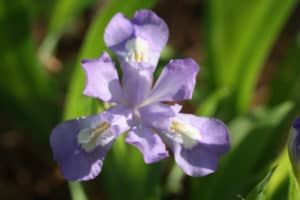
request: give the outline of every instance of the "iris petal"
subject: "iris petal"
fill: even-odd
[[[149,10],[140,10],[135,13],[135,17],[131,20],[134,25],[135,37],[141,38],[148,42],[149,44],[150,51],[149,52],[150,63],[155,66],[156,66],[159,59],[160,54],[166,44],[167,41],[169,36],[169,31],[167,26],[165,22],[153,12]]]
[[[126,142],[135,146],[143,153],[145,163],[153,163],[165,158],[169,156],[168,152],[166,149],[165,145],[162,141],[160,137],[150,129],[146,127],[136,127],[129,131],[129,132],[126,139]]]
[[[118,13],[111,19],[106,28],[104,34],[104,40],[106,44],[109,48],[115,48],[119,45],[125,42],[132,36],[134,30],[133,27],[132,23],[122,14],[120,13]]]
[[[225,153],[229,150],[230,146],[230,141],[229,132],[225,124],[219,120],[218,120],[214,118],[200,117],[190,114],[179,114],[179,118],[188,123],[199,131],[201,140],[201,143],[214,147],[213,151],[217,154],[221,154]]]
[[[60,124],[56,127],[53,130],[50,137],[50,143],[54,158],[59,164],[62,174],[67,180],[76,181],[89,180],[95,178],[100,173],[106,153],[107,153],[120,131],[124,131],[129,126],[126,126],[126,120],[122,119],[118,116],[112,114],[108,112],[104,112],[99,115],[95,115],[84,118],[80,118],[66,121]],[[109,124],[109,129],[103,130],[103,135],[99,134],[97,138],[92,136],[96,127],[104,123]],[[84,134],[90,134],[91,137],[85,137],[86,139],[92,141],[91,145],[83,138]],[[93,140],[97,140],[95,144]],[[82,132],[84,133],[82,137]]]
[[[105,52],[100,58],[91,60],[86,60],[82,61],[82,65],[86,75],[86,83],[85,88],[83,93],[88,96],[101,99],[106,102],[122,102],[122,92],[119,81],[117,72],[111,59],[107,53]]]
[[[122,79],[123,86],[124,96],[127,100],[129,105],[133,106],[137,105],[145,99],[149,94],[152,86],[153,74],[153,67],[148,65],[144,63],[139,63],[127,62],[122,64],[123,76],[123,81]]]
[[[153,89],[151,92],[150,96],[146,99],[144,104],[149,104],[155,102],[165,101],[170,102],[179,101],[191,98],[195,84],[196,80],[196,76],[198,72],[199,68],[196,62],[192,59],[176,59],[178,60],[173,60],[164,68]]]
[[[198,130],[199,137],[194,137],[195,132],[191,135],[188,134],[184,136],[179,134],[184,134],[184,132],[177,133],[169,131],[162,135],[163,139],[173,151],[175,160],[178,166],[187,174],[191,176],[204,176],[214,172],[217,168],[219,157],[222,154],[228,151],[229,147],[229,138],[228,131],[225,125],[221,122],[215,119],[206,118],[198,117],[191,115],[183,114],[179,114],[177,117],[188,125]],[[187,141],[184,137],[190,137]]]
[[[157,130],[161,130],[166,128],[164,127],[169,127],[171,122],[171,118],[175,117],[176,114],[172,106],[160,103],[156,103],[144,107],[139,110],[139,111],[141,115],[141,123],[146,126],[155,128]]]
[[[107,26],[105,30],[104,39],[108,47],[117,55],[121,62],[128,61],[142,62],[150,64],[156,66],[158,62],[160,54],[166,43],[168,39],[169,33],[168,27],[164,21],[153,12],[149,10],[138,10],[132,20],[126,19],[123,15],[119,13],[114,16]],[[133,43],[138,45],[130,45]],[[136,55],[131,55],[134,53]]]

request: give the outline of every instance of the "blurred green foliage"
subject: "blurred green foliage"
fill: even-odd
[[[298,5],[296,0],[279,1],[275,0],[254,0],[250,1],[236,0],[213,0],[204,2],[204,15],[204,50],[206,57],[202,66],[205,72],[195,92],[197,99],[192,102],[193,110],[199,115],[219,117],[230,126],[232,145],[230,152],[223,157],[218,170],[215,174],[201,178],[186,177],[170,160],[151,165],[145,165],[139,152],[123,142],[123,138],[119,138],[108,155],[101,176],[94,181],[105,191],[105,199],[167,199],[173,195],[187,199],[213,200],[217,199],[228,200],[235,199],[256,200],[269,199],[296,200],[300,198],[299,187],[293,175],[285,149],[285,143],[292,122],[296,115],[300,113],[300,33],[294,34],[282,60],[275,64],[273,74],[262,74],[271,78],[263,101],[256,104],[251,103],[256,96],[256,87],[271,50],[293,11]],[[1,63],[0,72],[2,76],[0,80],[1,104],[3,115],[11,118],[18,128],[25,128],[35,141],[40,144],[48,143],[48,137],[52,127],[63,119],[68,119],[100,112],[103,108],[101,102],[82,96],[85,79],[84,74],[79,60],[98,57],[103,51],[107,50],[103,41],[103,32],[108,22],[115,13],[122,12],[130,18],[136,10],[143,8],[153,9],[159,0],[116,0],[98,1],[92,0],[82,1],[68,0],[46,1],[21,0],[17,1],[2,0],[0,4],[0,57]],[[41,58],[50,58],[56,54],[61,38],[83,13],[92,9],[97,11],[90,24],[74,62],[71,73],[62,78],[70,80],[67,86],[54,75],[48,71]],[[81,184],[70,183],[71,197],[75,200],[85,200],[90,198]],[[47,23],[41,42],[35,41],[32,31],[42,15]],[[165,52],[163,57],[173,57],[176,51],[170,48],[171,44]],[[67,60],[61,60],[63,66],[68,66]],[[60,99],[64,99],[64,110],[61,104]],[[68,88],[64,98],[64,88]],[[89,188],[89,183],[83,185]]]

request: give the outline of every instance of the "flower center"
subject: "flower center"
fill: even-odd
[[[178,119],[174,119],[171,123],[170,130],[173,134],[175,134],[177,140],[184,145],[184,147],[188,148],[192,148],[193,147],[197,144],[200,139],[200,135],[198,130],[194,127],[188,124],[183,121]]]
[[[89,152],[93,150],[99,145],[103,145],[107,144],[113,139],[112,134],[109,134],[109,132],[110,124],[106,122],[102,122],[94,127],[86,128],[82,129],[79,133],[77,137],[77,140],[78,142],[85,151]]]
[[[133,38],[135,39],[128,40],[125,45],[125,47],[128,52],[126,59],[126,61],[139,62],[147,62],[148,60],[149,45],[148,45],[147,41],[144,40],[140,38]]]

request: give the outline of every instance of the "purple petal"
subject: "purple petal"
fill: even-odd
[[[293,124],[293,128],[298,129],[299,131],[300,127],[300,116],[298,116],[294,122]]]
[[[140,10],[135,13],[135,17],[131,20],[134,25],[135,37],[139,37],[149,42],[150,46],[150,52],[149,56],[151,59],[150,63],[156,66],[159,59],[159,57],[160,53],[166,44],[169,36],[169,32],[168,27],[164,21],[153,12],[150,10]]]
[[[134,29],[132,23],[126,18],[125,18],[123,14],[119,13],[117,13],[110,21],[107,26],[104,33],[104,38],[106,45],[110,48],[118,45],[125,42],[127,40],[132,36]]]
[[[175,161],[177,164],[187,175],[196,177],[201,176],[205,176],[212,173],[217,169],[218,161],[218,156],[212,152],[210,148],[204,145],[199,144],[192,149],[187,149],[177,143],[176,143],[171,147],[174,153],[174,157]]]
[[[122,101],[122,93],[119,81],[117,72],[111,59],[107,53],[105,52],[100,58],[91,60],[86,60],[82,61],[82,65],[86,75],[86,85],[83,93],[88,96],[98,98],[106,102],[118,102]]]
[[[143,153],[145,163],[153,163],[165,158],[169,156],[168,152],[166,149],[165,145],[162,141],[160,137],[150,129],[145,127],[141,127],[139,128],[134,128],[130,131],[129,132],[126,138],[126,142],[135,146]]]
[[[151,93],[151,95],[147,98],[146,102],[149,104],[150,103],[162,101],[167,101],[171,102],[184,100],[187,99],[191,99],[196,80],[196,76],[198,72],[199,68],[196,62],[192,59],[178,59],[176,60],[171,60],[169,64],[164,68]]]
[[[143,107],[139,110],[141,119],[141,123],[146,126],[149,127],[155,128],[157,130],[161,130],[165,129],[170,126],[171,119],[176,115],[175,111],[173,110],[173,106],[168,105],[160,103],[155,103],[157,104],[152,104],[148,106]]]
[[[104,159],[107,152],[110,148],[115,139],[119,134],[120,131],[124,131],[126,121],[120,117],[113,115],[108,112],[103,112],[103,113],[85,118],[80,118],[66,121],[60,124],[56,127],[53,130],[50,137],[50,143],[52,150],[54,159],[58,162],[62,173],[65,179],[72,181],[80,181],[89,180],[95,178],[101,171]],[[91,141],[97,143],[94,147],[88,150],[84,143],[80,143],[80,134],[85,133],[90,134],[98,126],[105,122],[110,124],[106,131],[102,133]]]
[[[108,47],[116,54],[117,54],[121,62],[126,61],[144,62],[156,66],[159,58],[160,53],[167,42],[169,33],[168,28],[164,21],[160,18],[153,12],[149,10],[140,10],[135,13],[135,15],[131,21],[127,19],[121,14],[116,14],[113,18],[109,23],[105,30],[104,39]],[[138,46],[144,47],[140,49]],[[136,54],[138,55],[131,55]]]
[[[153,77],[153,67],[150,66],[144,63],[132,63],[124,62],[121,67],[122,67],[123,73],[123,88],[124,96],[127,100],[130,106],[134,106],[138,104],[145,99],[145,97],[150,94],[149,93],[151,89]]]
[[[288,151],[290,160],[293,167],[293,169],[296,175],[299,174],[300,168],[300,116],[298,116],[296,120],[295,120],[293,124],[293,128],[291,131],[290,136],[288,139]]]
[[[179,114],[177,118],[187,125],[190,129],[195,128],[199,135],[196,138],[195,133],[191,134],[186,131],[186,128],[183,130],[188,133],[184,136],[179,134],[182,133],[167,132],[163,135],[166,143],[170,146],[174,154],[175,160],[177,164],[187,175],[194,176],[204,176],[214,172],[217,168],[219,156],[229,150],[229,137],[228,130],[224,124],[221,121],[214,119],[197,117],[192,115],[183,114]]]
[[[78,133],[84,128],[88,128],[94,124],[100,123],[102,117],[98,116],[90,116],[92,117],[70,120],[62,123],[57,126],[52,132],[50,138],[50,142],[54,158],[59,164],[62,173],[65,179],[72,181],[79,181],[92,179],[96,177],[100,172],[103,164],[104,157],[111,145],[111,143],[104,147],[100,146],[90,153],[86,152],[82,149],[78,143],[77,138]]]
[[[121,105],[117,105],[108,109],[103,115],[106,120],[106,121],[110,121],[112,125],[115,125],[116,132],[121,134],[122,133],[126,132],[130,127],[130,123],[132,120],[132,109],[124,105],[120,104]]]
[[[188,114],[179,114],[179,118],[188,123],[199,130],[201,143],[209,146],[214,147],[214,152],[218,154],[222,154],[227,152],[229,150],[230,146],[230,141],[229,132],[225,124],[219,120],[214,118],[198,117],[194,115]]]

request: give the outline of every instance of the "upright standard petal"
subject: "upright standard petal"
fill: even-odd
[[[148,60],[152,65],[156,66],[159,59],[160,54],[167,42],[168,41],[169,33],[168,27],[164,21],[153,12],[149,10],[140,10],[135,13],[135,17],[131,20],[134,25],[134,29],[135,35],[136,38],[140,38],[148,42],[149,44]]]
[[[86,75],[86,83],[85,88],[83,93],[88,96],[101,99],[105,102],[122,102],[122,92],[119,81],[117,72],[115,68],[114,64],[108,54],[105,52],[100,58],[91,60],[83,60],[82,65]]]
[[[60,124],[56,127],[53,130],[50,137],[50,143],[52,150],[54,159],[59,163],[60,169],[63,175],[67,180],[74,181],[81,181],[93,179],[100,173],[106,153],[110,148],[115,139],[119,135],[119,131],[123,131],[124,125],[115,123],[124,123],[124,121],[120,120],[118,116],[113,116],[109,113],[105,112],[99,115],[96,115],[85,118],[80,118],[67,121]]]
[[[191,115],[183,114],[179,114],[174,120],[171,124],[169,131],[165,132],[162,136],[173,151],[175,160],[179,167],[187,174],[191,176],[204,176],[214,172],[217,167],[220,154],[227,152],[229,148],[229,137],[228,130],[225,125],[221,122],[215,119],[206,118],[202,118]]]
[[[126,18],[125,18],[123,14],[119,13],[117,13],[110,21],[107,26],[104,33],[104,39],[107,46],[113,50],[118,50],[118,46],[122,46],[122,43],[124,47],[124,45],[129,38],[133,36],[134,28],[132,23]]]
[[[152,85],[153,75],[153,67],[147,64],[143,63],[124,62],[121,67],[122,67],[123,73],[123,78],[122,82],[123,84],[123,88],[124,98],[126,98],[129,105],[129,106],[134,107],[141,103],[149,93],[151,89]]]
[[[155,102],[165,101],[170,102],[179,101],[189,99],[192,97],[193,90],[195,85],[196,79],[197,74],[199,70],[199,67],[196,62],[192,59],[179,59],[175,60],[171,60],[169,64],[164,68],[153,89],[151,92],[150,96],[146,99],[144,104],[149,104]]]
[[[165,158],[169,156],[168,152],[166,149],[165,144],[164,144],[159,136],[149,128],[147,127],[139,126],[141,127],[135,127],[130,130],[126,138],[126,142],[135,146],[143,153],[145,163],[153,163]]]
[[[121,62],[141,62],[148,63],[156,67],[159,57],[160,53],[167,42],[169,33],[168,28],[164,21],[156,15],[156,14],[149,10],[140,10],[135,13],[135,15],[131,21],[127,19],[121,14],[116,14],[110,22],[106,28],[104,38],[107,46],[117,55]]]

